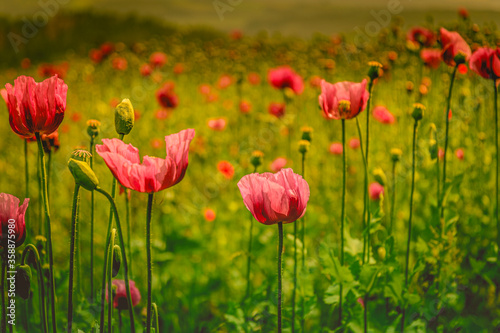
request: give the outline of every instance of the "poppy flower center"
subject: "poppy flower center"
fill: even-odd
[[[351,102],[347,100],[340,100],[338,104],[338,108],[340,116],[343,117],[349,115],[351,110]]]

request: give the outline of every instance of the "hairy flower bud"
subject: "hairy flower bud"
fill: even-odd
[[[426,108],[425,106],[419,103],[415,103],[413,106],[414,108],[412,112],[412,117],[417,121],[421,120],[423,118],[424,112]]]
[[[90,191],[92,191],[99,185],[99,181],[93,170],[89,167],[88,163],[70,158],[69,163],[68,161],[68,166],[75,180],[75,183]]]
[[[390,151],[391,158],[393,162],[397,162],[401,160],[400,159],[403,153],[401,149],[397,148],[392,148]]]
[[[92,119],[87,121],[87,131],[88,135],[92,138],[94,138],[98,136],[100,132],[100,129],[101,123],[97,120]]]
[[[30,266],[26,265],[17,265],[16,268],[15,283],[16,287],[15,290],[17,295],[25,300],[29,299],[31,288],[31,281],[32,275]]]
[[[264,155],[261,151],[254,151],[250,159],[251,164],[256,168],[262,164],[262,159]]]
[[[308,140],[300,140],[299,143],[299,151],[302,155],[303,154],[307,153],[309,149],[310,143]]]
[[[125,135],[129,134],[133,127],[135,118],[134,111],[133,107],[129,99],[125,99],[115,107],[115,128],[118,134],[122,134]]]
[[[382,71],[383,65],[378,62],[374,61],[370,61],[368,64],[369,66],[368,74],[369,78],[373,81],[374,79],[378,78],[382,75]]]
[[[112,277],[116,277],[119,271],[121,264],[122,254],[121,249],[119,245],[114,245],[113,250],[113,254],[112,273]]]
[[[301,140],[306,140],[310,142],[312,141],[312,135],[313,129],[311,127],[305,126],[301,128],[302,134]]]

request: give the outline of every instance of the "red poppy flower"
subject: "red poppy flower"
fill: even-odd
[[[484,48],[480,48],[475,51],[470,58],[469,65],[472,70],[484,78],[491,79],[496,79],[500,77],[500,49],[495,50],[485,47]]]
[[[301,76],[296,73],[288,66],[282,66],[269,70],[268,76],[268,80],[270,84],[274,87],[278,89],[290,88],[296,95],[301,94],[304,90],[304,84]]]
[[[233,166],[230,162],[226,161],[221,161],[217,164],[217,168],[222,175],[226,178],[228,179],[232,179],[235,171]]]
[[[429,68],[437,69],[441,63],[441,50],[435,49],[424,49],[420,52],[420,56],[426,66],[431,67]]]
[[[469,46],[461,36],[456,32],[451,32],[443,28],[440,29],[442,48],[442,58],[444,62],[450,66],[456,66],[455,57],[460,54],[463,54],[465,58],[465,61],[468,61],[471,55],[471,50]]]
[[[0,232],[0,246],[7,248],[7,241],[10,239],[8,231],[10,229],[14,230],[14,234],[15,247],[18,247],[23,244],[26,236],[25,215],[28,205],[30,199],[28,198],[24,199],[23,204],[19,207],[20,200],[15,196],[5,193],[0,193],[0,223],[1,227]],[[9,221],[13,222],[14,228],[9,228]]]
[[[125,280],[113,280],[111,284],[117,287],[113,298],[113,307],[120,310],[128,310],[128,302],[127,298]],[[129,280],[129,286],[131,297],[132,306],[134,307],[138,305],[141,300],[141,296],[139,291],[136,286],[134,281]],[[108,300],[108,288],[106,288],[106,300]]]
[[[323,111],[326,118],[331,119],[350,119],[356,116],[366,108],[367,102],[370,94],[366,90],[367,79],[364,79],[361,83],[347,82],[349,81],[340,82],[333,84],[329,83],[324,80],[321,81],[321,93],[319,97],[319,104]]]

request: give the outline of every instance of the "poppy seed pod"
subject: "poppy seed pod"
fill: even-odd
[[[253,151],[249,162],[256,168],[262,164],[262,160],[264,155],[261,151]]]
[[[68,161],[68,166],[75,180],[75,183],[90,191],[92,191],[99,185],[99,181],[97,177],[94,172],[86,162],[76,160],[72,158]]]
[[[368,75],[369,77],[372,81],[380,77],[382,73],[382,69],[383,65],[378,62],[374,61],[370,61],[368,64],[369,66]]]
[[[436,140],[432,139],[429,142],[429,151],[431,159],[434,160],[438,158],[438,148]]]
[[[412,117],[417,121],[421,120],[423,118],[424,112],[426,108],[425,106],[419,103],[415,103],[413,106],[414,108],[412,112]]]
[[[30,294],[30,290],[32,274],[31,271],[30,266],[26,265],[19,265],[15,267],[17,272],[15,276],[16,294],[25,300],[29,298]]]
[[[133,127],[135,118],[134,111],[133,107],[129,99],[125,99],[115,107],[115,128],[117,133],[125,135],[129,134]]]
[[[301,140],[306,140],[310,142],[312,141],[312,135],[313,129],[311,127],[305,126],[301,128],[302,134]]]
[[[390,151],[392,161],[395,162],[399,162],[402,155],[402,150],[398,148],[392,148]]]
[[[466,63],[467,58],[467,56],[464,52],[460,51],[455,55],[454,60],[457,65]]]
[[[89,162],[91,155],[91,153],[84,149],[77,149],[72,152],[71,157],[73,159],[84,162]]]
[[[373,172],[373,174],[375,181],[379,183],[380,185],[385,186],[385,185],[387,182],[387,178],[384,172],[381,168],[376,168]]]
[[[309,149],[310,143],[308,140],[300,140],[299,143],[299,151],[302,155],[303,154],[307,153]]]
[[[98,120],[94,120],[92,119],[87,121],[87,131],[88,135],[92,138],[94,138],[98,136],[100,132],[100,128],[101,124]]]
[[[121,261],[122,255],[121,249],[119,245],[114,245],[113,250],[113,254],[112,273],[112,277],[116,277],[117,276],[121,265]]]

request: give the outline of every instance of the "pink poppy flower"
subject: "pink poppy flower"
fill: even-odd
[[[329,83],[324,80],[321,81],[321,93],[318,99],[319,100],[319,104],[323,111],[326,118],[331,119],[350,119],[356,116],[366,108],[367,102],[370,94],[366,90],[367,79],[364,79],[361,83],[347,82],[349,81],[340,82],[333,84]]]
[[[297,95],[301,94],[304,90],[304,84],[301,76],[296,73],[288,66],[282,66],[269,70],[268,75],[268,80],[271,85],[275,88],[279,89],[290,88]]]
[[[395,118],[389,110],[383,106],[376,106],[373,111],[373,115],[375,119],[381,123],[386,124],[391,124],[395,122]]]
[[[463,160],[464,158],[464,150],[462,148],[458,148],[460,149],[457,149],[455,153],[457,158],[460,160]]]
[[[25,216],[29,201],[29,198],[24,199],[23,204],[19,207],[20,200],[15,196],[5,193],[0,193],[0,222],[1,226],[0,235],[0,246],[6,248],[7,248],[8,233],[9,227],[9,219],[13,224],[15,247],[22,245],[26,237]]]
[[[113,280],[111,284],[117,287],[113,298],[113,307],[120,310],[128,310],[128,303],[126,291],[125,280]],[[129,285],[131,297],[132,306],[134,307],[138,305],[141,300],[141,296],[139,291],[135,284],[135,282],[129,279]],[[106,300],[108,300],[108,289],[106,286]]]
[[[437,69],[441,63],[441,50],[435,49],[424,49],[420,52],[420,56],[424,63],[424,64],[430,68]]]
[[[207,124],[209,128],[215,131],[222,131],[226,128],[227,122],[225,118],[214,118],[208,120]]]
[[[271,102],[269,105],[268,110],[269,114],[270,114],[278,118],[280,118],[284,116],[285,114],[285,109],[286,107],[284,103],[275,102]]]
[[[266,225],[272,225],[280,222],[285,223],[291,223],[302,217],[305,213],[310,194],[309,185],[300,175],[294,173],[292,169],[284,169],[275,174],[269,173],[259,174],[255,173],[244,176],[238,183],[239,188],[245,205],[257,221]]]
[[[352,138],[351,140],[350,138],[349,145],[351,149],[358,149],[360,146],[360,142],[358,138]]]
[[[465,57],[465,61],[468,61],[471,55],[471,50],[469,46],[461,36],[456,32],[451,32],[443,28],[440,29],[442,48],[442,58],[445,63],[450,66],[455,66],[456,64],[454,59],[458,54],[462,53]]]
[[[376,201],[380,199],[381,195],[385,194],[384,193],[384,187],[380,184],[378,182],[374,182],[370,184],[369,189],[369,193],[370,199]]]
[[[500,49],[496,49],[496,50],[485,47],[476,50],[472,55],[469,62],[469,67],[476,73],[484,78],[489,79],[496,79],[500,77]]]
[[[128,65],[128,63],[126,59],[122,57],[114,57],[112,61],[112,68],[116,70],[123,71],[127,69]]]
[[[287,162],[286,158],[282,157],[277,157],[270,165],[270,170],[273,172],[277,172],[284,168],[286,166]]]
[[[188,160],[189,146],[195,134],[194,129],[187,129],[175,134],[170,135],[165,137],[166,147],[166,159],[154,157],[144,156],[142,164],[138,149],[117,139],[102,139],[103,145],[96,145],[96,151],[104,160],[106,164],[121,185],[139,192],[151,193],[160,191],[173,186],[180,182],[184,177],[188,164]]]
[[[343,147],[341,143],[335,142],[331,144],[329,148],[329,152],[334,155],[341,155],[343,152]]]
[[[49,134],[55,131],[59,126],[63,120],[66,107],[66,97],[68,88],[64,81],[55,76],[38,83],[32,77],[20,76],[14,82],[14,87],[10,84],[6,84],[7,98],[7,104],[9,112],[9,120],[12,130],[17,134],[23,137],[28,138],[33,136],[37,131],[41,134]]]

